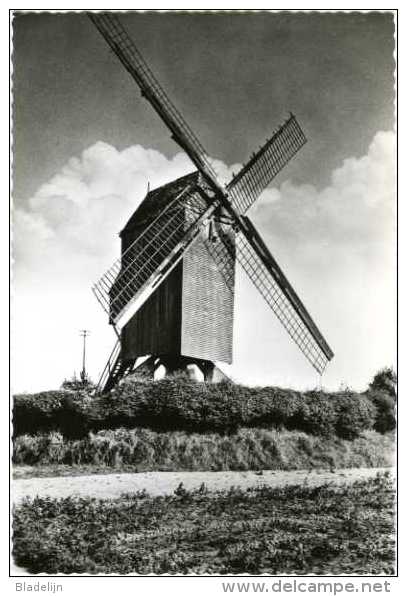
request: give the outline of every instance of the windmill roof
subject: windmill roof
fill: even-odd
[[[148,192],[144,199],[132,215],[120,233],[120,237],[124,233],[135,227],[139,226],[157,216],[160,211],[167,205],[189,184],[198,182],[199,172],[196,171],[192,173],[179,178],[169,183]]]

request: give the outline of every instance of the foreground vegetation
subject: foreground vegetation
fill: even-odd
[[[68,498],[59,500],[39,498],[25,502],[14,510],[13,537],[15,562],[32,573],[133,573],[262,574],[394,574],[394,531],[393,512],[394,494],[390,479],[383,476],[374,479],[336,488],[329,486],[314,488],[301,486],[278,489],[265,488],[245,491],[237,489],[221,493],[207,493],[203,485],[199,491],[186,492],[181,485],[172,496],[152,498],[145,494],[127,495],[115,500]]]
[[[37,475],[66,475],[69,465],[74,474],[116,471],[185,470],[251,470],[264,469],[279,470],[354,467],[385,467],[393,464],[393,431],[395,427],[396,377],[392,369],[384,369],[376,374],[365,393],[356,393],[348,390],[332,393],[321,391],[301,392],[273,387],[252,388],[226,382],[214,384],[197,383],[182,375],[177,375],[155,382],[127,376],[109,395],[95,395],[91,382],[76,379],[64,382],[61,390],[15,396],[13,407],[14,461],[15,466],[31,466],[30,470],[17,470],[18,477]]]
[[[215,471],[228,470],[285,470],[322,468],[326,469],[356,467],[384,467],[393,465],[394,446],[392,433],[382,434],[370,430],[352,441],[335,437],[319,437],[296,431],[257,429],[244,428],[230,435],[224,435],[213,433],[201,434],[176,431],[162,433],[144,429],[123,429],[100,431],[83,439],[67,440],[60,434],[53,432],[34,436],[22,435],[15,439],[13,460],[15,464],[49,468],[51,475],[59,475],[58,464],[63,474],[67,466],[83,467],[87,473],[115,470],[136,472],[158,470],[172,471],[189,470]]]

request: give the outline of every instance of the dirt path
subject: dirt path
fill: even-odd
[[[349,469],[339,469],[334,472],[324,471],[266,471],[262,473],[250,472],[232,472],[228,471],[216,472],[162,472],[128,473],[101,475],[34,478],[15,480],[12,486],[13,502],[17,504],[25,497],[48,496],[55,498],[66,497],[70,495],[76,495],[84,497],[109,498],[119,497],[123,493],[130,493],[145,489],[150,495],[160,495],[172,493],[182,481],[184,487],[189,490],[198,488],[203,482],[210,491],[228,489],[233,486],[238,486],[244,489],[249,487],[262,486],[280,487],[287,485],[306,484],[314,486],[330,483],[338,484],[351,483],[357,480],[374,477],[379,472],[383,473],[387,471],[394,475],[394,470],[390,468],[353,468]]]

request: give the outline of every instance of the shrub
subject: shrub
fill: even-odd
[[[369,385],[369,390],[383,392],[395,398],[396,396],[396,392],[397,376],[393,368],[389,367],[384,367],[375,374],[372,381]]]
[[[353,439],[359,436],[362,431],[370,429],[374,426],[377,414],[377,410],[375,406],[369,399],[362,395],[358,395],[356,400],[354,394],[346,393],[336,395],[335,404],[336,415],[335,416],[335,431],[337,435],[346,439]]]
[[[92,429],[98,428],[104,425],[104,415],[100,407],[100,403],[96,401],[86,392],[69,392],[63,397],[61,407],[59,411],[59,423],[58,427],[65,437],[74,439],[84,437]]]
[[[86,391],[76,392],[68,390],[58,390],[29,395],[23,394],[14,396],[13,411],[13,436],[24,434],[34,434],[38,432],[61,431],[65,436],[73,438],[85,436],[90,429],[97,427],[103,417],[98,406]]]
[[[396,403],[395,398],[390,395],[386,392],[377,390],[369,390],[365,395],[375,407],[377,412],[373,428],[379,432],[383,433],[391,431],[396,427]]]
[[[375,406],[377,413],[376,419],[374,425],[375,430],[382,433],[392,431],[396,426],[396,404],[397,398],[396,391],[397,377],[395,371],[389,367],[385,367],[377,372],[369,386],[365,395],[371,402]]]
[[[63,399],[68,393],[62,389],[58,391],[48,391],[35,394],[21,394],[14,396],[13,405],[13,423],[14,435],[28,433],[32,434],[36,432],[53,430],[58,428],[60,421],[60,413],[62,409]]]
[[[294,428],[300,429],[308,433],[325,436],[331,435],[335,430],[335,412],[334,399],[330,398],[325,393],[313,391],[303,395],[299,405],[298,410],[294,416],[292,424]]]
[[[87,374],[82,371],[79,379],[77,378],[75,373],[70,379],[65,379],[61,385],[61,389],[69,390],[75,392],[84,390],[91,391],[97,387],[95,385],[87,375]]]
[[[249,389],[248,402],[249,421],[251,425],[266,426],[270,426],[278,428],[297,428],[296,423],[301,406],[302,397],[300,393],[275,387],[263,387],[261,388]]]

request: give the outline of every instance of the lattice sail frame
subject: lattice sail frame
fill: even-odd
[[[201,189],[188,186],[156,217],[113,264],[93,287],[93,291],[101,305],[109,315],[110,322],[122,327],[168,275],[181,259],[190,245],[197,240],[200,230],[216,208],[216,204],[208,204]]]
[[[319,374],[323,373],[330,359],[306,326],[302,317],[298,312],[282,288],[266,267],[259,259],[252,246],[242,234],[238,234],[236,238],[236,254],[237,260],[286,330],[308,360]]]
[[[243,215],[247,211],[273,179],[301,148],[307,140],[294,115],[292,114],[283,124],[240,171],[226,187],[234,207]]]
[[[118,57],[126,69],[136,81],[140,88],[143,96],[148,100],[171,131],[174,139],[186,152],[198,169],[209,179],[218,184],[217,175],[208,158],[207,153],[198,139],[178,110],[174,105],[149,67],[117,17],[111,13],[88,13],[89,17]]]
[[[232,242],[230,236],[220,229],[218,246],[216,252],[209,245],[208,250],[228,285],[231,258],[236,260],[270,307],[290,336],[319,374],[323,373],[329,361],[333,357],[333,353],[293,288],[247,217],[245,219],[262,250],[267,251],[267,259],[261,260],[254,248],[252,243],[241,233],[237,233]],[[229,255],[229,259],[225,257],[225,249]]]

